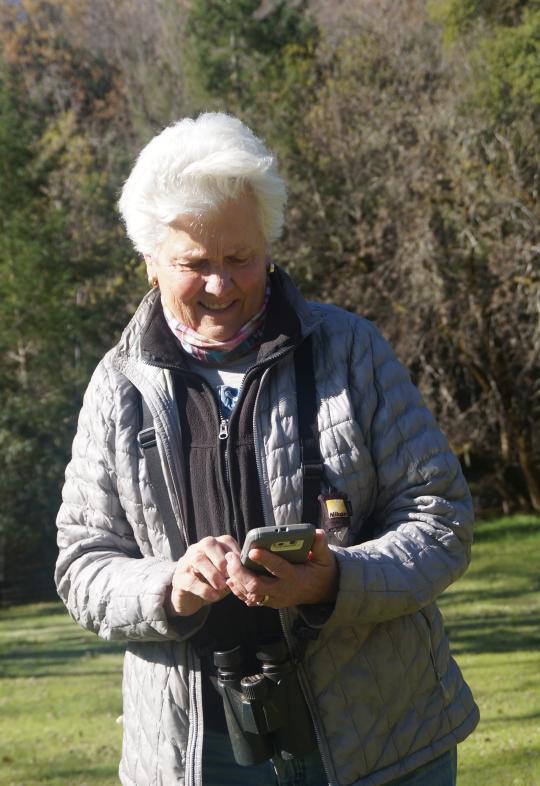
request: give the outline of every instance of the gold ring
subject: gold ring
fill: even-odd
[[[270,596],[266,594],[265,594],[260,601],[256,601],[256,605],[259,606],[265,606],[268,602],[270,600]]]

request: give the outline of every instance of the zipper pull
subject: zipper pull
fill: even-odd
[[[220,423],[219,435],[219,439],[222,440],[226,440],[228,437],[228,422],[226,419],[222,419]]]

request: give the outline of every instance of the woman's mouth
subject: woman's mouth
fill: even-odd
[[[214,303],[216,302],[210,303],[201,301],[200,304],[204,309],[215,312],[220,312],[226,310],[237,301],[232,300],[221,303]]]

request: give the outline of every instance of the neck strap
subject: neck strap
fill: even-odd
[[[317,425],[317,402],[312,347],[312,339],[309,335],[297,349],[294,354],[297,406],[303,480],[302,515],[301,521],[316,525],[319,520],[319,505],[318,498],[321,491],[321,484],[323,477],[323,467],[319,445],[319,433]]]

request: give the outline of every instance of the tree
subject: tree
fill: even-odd
[[[225,110],[237,115],[256,130],[281,157],[282,169],[286,172],[293,169],[292,163],[302,161],[301,150],[304,109],[316,87],[317,75],[315,58],[319,32],[313,16],[309,13],[306,0],[296,2],[249,0],[226,1],[193,0],[186,22],[186,43],[184,65],[189,76],[191,102],[194,110],[211,109]]]
[[[39,552],[49,540],[54,513],[51,507],[51,478],[61,471],[58,465],[58,452],[66,453],[60,446],[66,435],[62,425],[64,415],[58,411],[59,380],[63,374],[57,363],[52,373],[48,365],[52,356],[50,342],[61,358],[66,339],[62,332],[66,307],[57,308],[64,278],[61,268],[55,272],[48,263],[50,253],[62,254],[62,213],[50,216],[40,190],[44,183],[44,173],[33,166],[32,146],[35,140],[36,129],[27,104],[19,99],[21,92],[17,83],[4,69],[0,78],[0,142],[4,151],[0,187],[1,216],[0,251],[0,386],[3,404],[0,416],[0,440],[3,457],[3,471],[0,478],[0,491],[3,501],[0,516],[0,550],[7,555],[4,579],[8,584],[15,570],[22,570],[26,559],[35,562]]]
[[[392,339],[466,464],[483,503],[540,507],[540,456],[532,438],[538,426],[539,379],[538,160],[531,117],[516,119],[510,128],[501,128],[481,109],[472,110],[466,91],[466,75],[444,59],[434,26],[423,17],[419,3],[411,14],[411,3],[398,26],[382,3],[348,18],[338,37],[335,23],[326,45],[333,48],[318,97],[307,119],[304,171],[310,171],[310,181],[300,199],[287,240],[294,265],[316,294],[373,318]]]
[[[0,516],[0,548],[7,556],[4,579],[24,585],[21,564],[28,563],[51,583],[54,554],[54,524],[61,482],[84,386],[95,363],[125,321],[125,315],[143,288],[114,210],[118,181],[109,147],[100,143],[109,126],[104,105],[111,100],[114,81],[86,63],[77,68],[77,51],[60,35],[51,34],[59,18],[50,4],[29,3],[22,11],[35,10],[33,18],[23,16],[7,41],[11,21],[3,16],[1,30],[9,63],[1,64],[0,139],[3,149],[0,191],[2,229],[0,244],[0,340],[2,412],[0,416],[0,431],[5,467],[0,483],[4,503]]]

